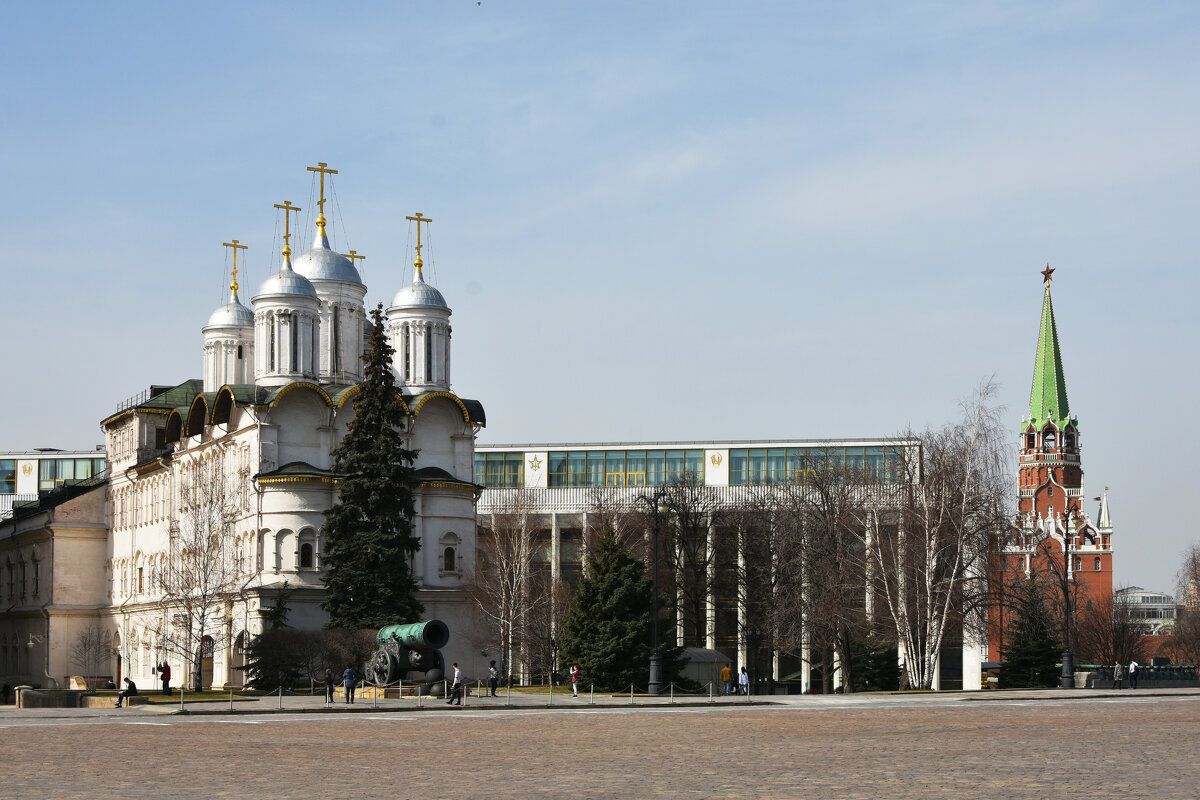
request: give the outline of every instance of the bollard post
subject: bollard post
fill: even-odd
[[[423,708],[423,693],[424,685],[419,683],[417,685],[417,690],[418,708]]]
[[[589,701],[589,705],[594,705],[594,683],[590,684]]]
[[[632,706],[634,703],[634,685],[635,684],[631,683],[630,688],[630,705]]]
[[[449,688],[448,679],[443,679],[444,689],[444,697],[448,703],[450,698],[449,692]]]
[[[185,708],[184,707],[184,695],[185,691],[184,686],[181,682],[180,689],[180,711],[184,712]]]
[[[510,675],[507,682],[506,701],[506,707],[511,706],[511,690],[512,686],[511,681],[511,675]]]
[[[377,683],[373,687],[373,709],[376,709],[378,706],[378,697],[379,687]]]
[[[713,682],[710,681],[708,684],[709,694],[709,701],[710,703],[714,702],[713,689]]]
[[[230,691],[229,704],[229,709],[232,713],[234,709],[233,700],[233,690],[231,687]]]
[[[278,709],[282,711],[282,686],[280,686],[278,690]]]
[[[553,680],[551,676],[549,683],[549,697],[548,706],[552,706],[553,702]]]
[[[398,699],[403,700],[403,684],[402,679],[399,679],[397,684],[398,688]]]

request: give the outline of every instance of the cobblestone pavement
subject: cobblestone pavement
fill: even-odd
[[[134,712],[0,711],[1,797],[128,798],[135,795],[258,798],[564,798],[921,798],[1192,798],[1200,797],[1200,693],[1056,695],[1032,693],[1000,697],[929,695],[900,697],[792,698],[768,706],[729,703],[646,707],[574,705],[448,709],[441,703],[422,713],[389,713],[365,708],[311,713],[172,715],[159,708]]]

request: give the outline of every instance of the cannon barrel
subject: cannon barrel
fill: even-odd
[[[424,622],[405,624],[388,625],[380,629],[377,634],[377,644],[382,646],[394,636],[402,646],[415,650],[435,650],[440,649],[446,645],[449,639],[449,628],[444,622],[435,619]]]

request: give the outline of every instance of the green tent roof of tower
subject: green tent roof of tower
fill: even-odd
[[[1050,288],[1048,282],[1045,291],[1030,403],[1029,422],[1039,429],[1051,422],[1061,430],[1070,422],[1070,413],[1063,367],[1052,304]]]

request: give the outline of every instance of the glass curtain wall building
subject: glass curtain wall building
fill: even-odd
[[[720,509],[742,508],[774,487],[807,484],[823,464],[841,471],[847,483],[882,486],[899,484],[904,478],[905,457],[919,463],[919,440],[860,440],[642,442],[476,445],[474,481],[484,487],[478,503],[480,545],[486,547],[490,532],[518,511],[533,520],[536,560],[556,579],[575,585],[587,555],[587,546],[611,514],[640,514],[639,525],[651,525],[654,493],[682,483],[702,489],[713,510],[707,546],[712,558],[713,577],[704,600],[703,623],[676,619],[674,640],[678,645],[718,650],[739,664],[752,663],[754,627],[742,600],[737,535],[721,519]],[[776,680],[801,671],[806,682],[809,677],[807,665],[781,663],[777,655],[758,656],[760,676],[765,672]]]
[[[36,500],[39,492],[53,490],[74,481],[85,480],[106,474],[107,462],[103,448],[79,451],[65,451],[47,448],[30,451],[0,452],[0,520],[12,516],[13,503]]]

